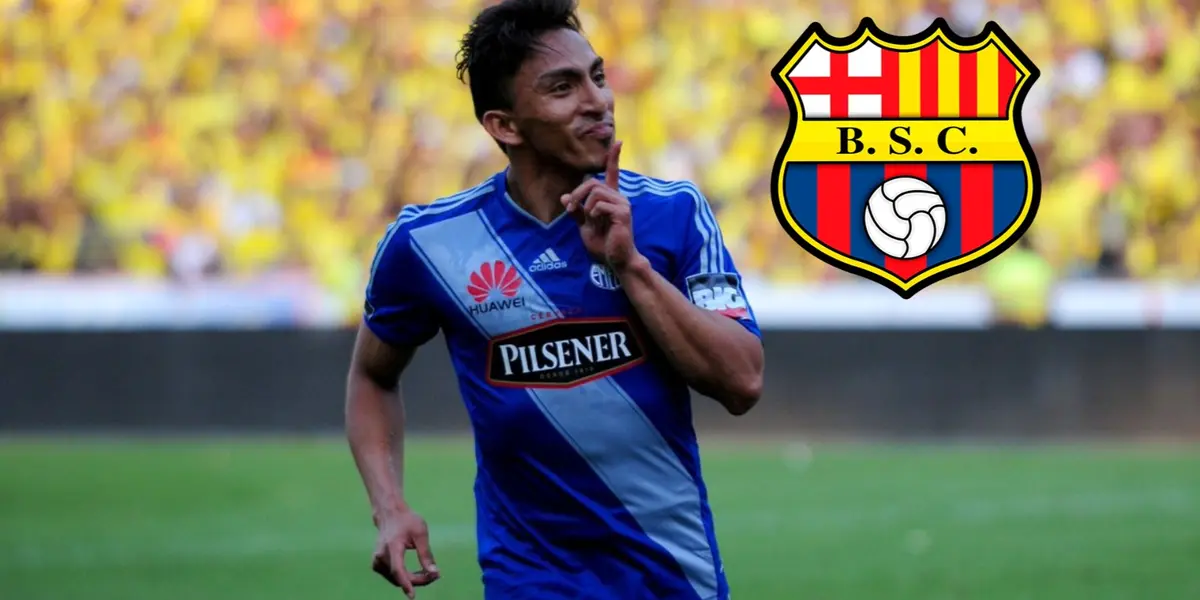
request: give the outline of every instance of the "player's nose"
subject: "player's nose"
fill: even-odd
[[[581,108],[590,116],[602,119],[609,117],[612,106],[612,95],[606,87],[602,87],[593,81],[589,80],[583,88],[581,103]]]

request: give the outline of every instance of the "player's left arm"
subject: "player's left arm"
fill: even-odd
[[[717,400],[733,415],[746,414],[762,396],[764,353],[760,338],[726,313],[698,306],[652,267],[643,255],[616,273],[626,293],[648,330],[676,368],[695,390]]]
[[[656,271],[646,256],[640,253],[633,238],[631,202],[619,191],[619,157],[622,142],[616,142],[608,153],[606,180],[590,179],[562,198],[563,205],[579,222],[584,243],[592,255],[603,259],[613,270],[650,335],[693,389],[720,402],[732,415],[744,415],[758,402],[763,386],[764,353],[759,329],[741,290],[740,278],[722,241],[720,229],[704,196],[690,182],[671,187],[690,200],[671,207],[678,211],[669,226],[685,231],[671,280]]]
[[[685,231],[676,271],[670,279],[657,272],[640,252],[616,273],[627,295],[658,345],[663,348],[670,360],[695,390],[717,400],[733,415],[741,415],[750,410],[760,398],[763,384],[764,354],[760,331],[742,289],[741,279],[723,242],[719,227],[704,196],[690,183],[683,187],[692,202],[684,205],[686,215],[677,221]]]

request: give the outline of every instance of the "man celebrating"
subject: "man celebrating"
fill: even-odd
[[[429,204],[407,206],[379,242],[366,292],[365,313],[351,362],[346,403],[347,433],[379,530],[374,569],[408,594],[438,579],[426,524],[405,501],[403,482],[403,407],[398,380],[417,347],[443,332],[477,443],[476,494],[479,556],[486,599],[708,600],[729,598],[691,417],[689,387],[718,401],[734,416],[749,411],[761,395],[764,359],[759,330],[708,202],[692,183],[664,181],[618,168],[621,143],[615,140],[613,91],[606,85],[603,61],[584,38],[571,0],[507,0],[481,11],[462,40],[458,77],[467,77],[479,122],[507,156],[510,165],[473,188]],[[415,549],[422,569],[410,572],[404,564],[405,549]]]

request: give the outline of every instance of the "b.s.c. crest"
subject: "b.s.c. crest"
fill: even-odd
[[[775,67],[773,78],[783,91],[791,110],[791,123],[774,165],[772,194],[778,221],[798,244],[833,266],[874,280],[907,299],[930,284],[987,262],[1017,241],[1036,216],[1040,193],[1037,163],[1022,127],[1020,109],[1028,91],[1040,73],[995,22],[989,22],[980,34],[969,39],[956,36],[940,18],[924,32],[907,38],[884,33],[866,18],[855,33],[843,38],[830,37],[818,23],[810,26]]]

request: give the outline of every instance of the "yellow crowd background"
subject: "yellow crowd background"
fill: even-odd
[[[424,203],[471,185],[503,166],[503,157],[474,120],[468,89],[454,78],[455,52],[470,19],[486,3],[475,0],[0,0],[0,271],[119,273],[188,279],[218,274],[245,277],[277,271],[304,271],[358,303],[372,251],[385,225],[405,203]],[[746,274],[780,282],[821,282],[849,277],[807,255],[783,233],[770,206],[770,170],[788,121],[769,70],[811,21],[838,35],[848,34],[867,15],[888,31],[915,34],[940,14],[964,34],[976,33],[987,19],[996,19],[1043,71],[1023,113],[1044,176],[1042,205],[1026,244],[987,269],[956,277],[943,286],[990,276],[997,282],[1078,277],[1200,279],[1200,152],[1200,29],[1195,0],[857,0],[582,0],[585,31],[608,62],[610,83],[617,91],[618,133],[626,142],[622,165],[654,176],[696,180],[716,207],[728,244]]]

